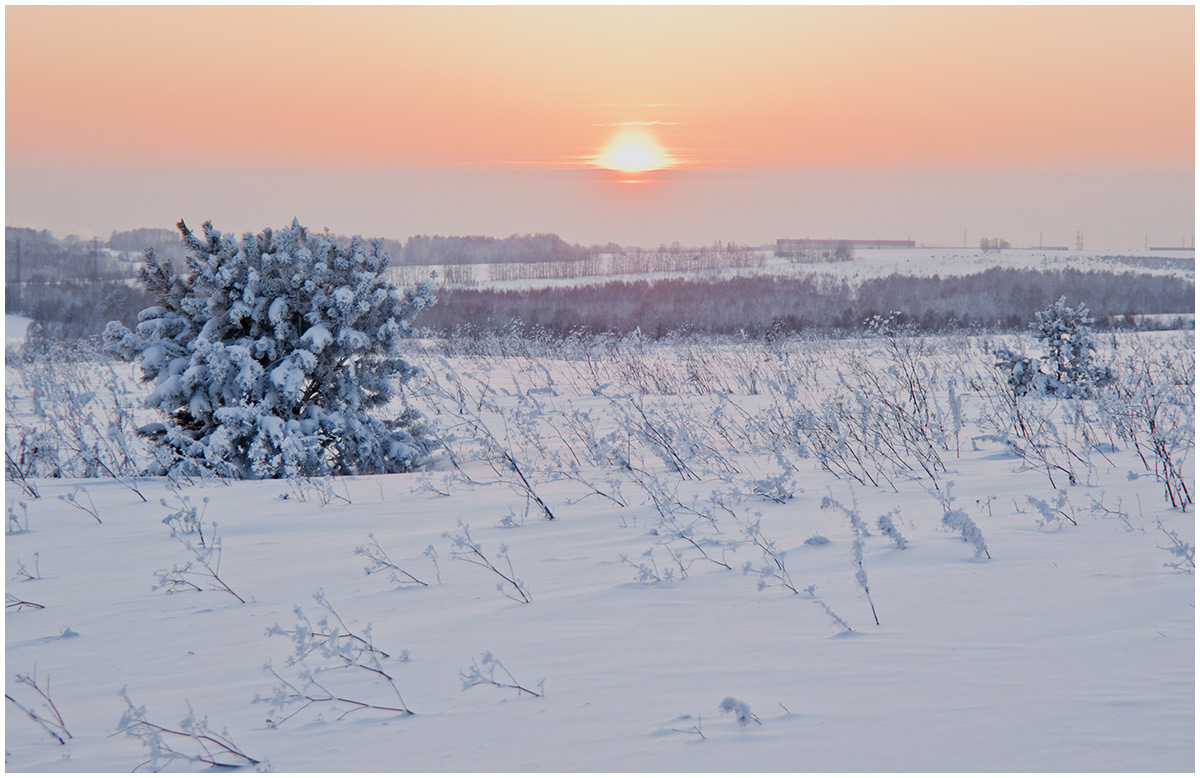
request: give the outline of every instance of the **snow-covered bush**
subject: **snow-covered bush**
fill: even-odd
[[[1031,390],[1037,394],[1045,393],[1048,376],[1040,371],[1040,360],[1036,358],[1027,356],[1004,347],[999,347],[993,352],[998,361],[994,364],[1005,377],[1014,395],[1019,396],[1027,395]]]
[[[751,710],[747,703],[729,696],[723,699],[718,706],[720,711],[724,713],[734,713],[738,724],[744,727],[752,722],[761,724],[760,720]]]
[[[1012,391],[1019,396],[1032,392],[1042,395],[1072,396],[1089,397],[1094,387],[1102,386],[1112,381],[1113,377],[1108,367],[1093,364],[1095,349],[1092,337],[1090,310],[1081,302],[1076,309],[1068,306],[1064,295],[1045,310],[1036,312],[1030,325],[1047,349],[1047,354],[1041,359],[1028,357],[1005,348],[997,348],[994,353],[999,360],[996,364],[1006,376]],[[1047,373],[1041,371],[1043,364],[1053,372]]]
[[[178,226],[188,253],[184,275],[148,250],[138,279],[156,297],[157,305],[141,312],[135,330],[111,321],[104,334],[107,349],[125,360],[139,362],[144,379],[156,384],[146,402],[166,415],[165,423],[142,427],[171,453],[170,470],[186,473],[211,472],[240,479],[406,471],[413,467],[428,447],[416,412],[406,409],[398,418],[382,420],[373,416],[395,398],[398,387],[416,372],[400,355],[412,316],[435,302],[427,282],[406,290],[397,289],[384,278],[388,260],[378,241],[366,246],[357,237],[346,248],[321,235],[312,235],[296,222],[278,232],[246,233],[239,242],[205,224],[201,240],[181,221]]]

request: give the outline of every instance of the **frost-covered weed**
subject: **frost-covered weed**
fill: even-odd
[[[85,486],[75,487],[71,492],[64,495],[59,495],[58,499],[75,508],[91,516],[98,523],[102,523],[99,513]],[[87,499],[87,505],[84,504],[83,499]]]
[[[422,586],[429,585],[395,563],[378,542],[373,533],[368,533],[369,543],[356,547],[355,555],[363,557],[370,563],[364,568],[367,575],[385,571],[389,573],[389,579],[393,582],[401,585],[412,583]]]
[[[508,571],[503,571],[482,551],[482,547],[471,538],[468,525],[459,520],[459,532],[444,532],[442,536],[451,541],[451,557],[489,570],[502,580],[496,587],[499,592],[510,599],[528,604],[533,600],[528,589],[521,580],[516,577],[506,544],[501,544],[496,557]]]
[[[149,754],[147,760],[135,767],[134,772],[147,767],[157,773],[179,761],[202,766],[206,769],[227,770],[258,766],[260,761],[249,756],[233,742],[227,729],[217,733],[209,727],[207,717],[198,718],[189,703],[187,714],[176,727],[163,726],[150,721],[145,706],[134,706],[125,688],[120,694],[127,706],[118,724],[117,733],[142,741]]]
[[[830,497],[824,497],[820,506],[824,510],[837,509],[848,517],[854,534],[854,540],[852,544],[852,553],[855,570],[855,578],[866,597],[877,625],[880,623],[870,592],[867,573],[863,564],[863,555],[865,544],[865,538],[869,536],[869,532],[857,509],[857,501],[849,508]]]
[[[801,591],[793,582],[786,563],[786,550],[779,549],[775,542],[763,534],[760,521],[756,521],[744,527],[744,533],[750,543],[759,549],[763,557],[763,563],[756,568],[750,561],[743,565],[743,576],[753,571],[759,575],[758,587],[759,591],[775,586],[781,587],[795,595],[801,595]],[[821,608],[843,632],[854,632],[849,624],[839,616],[821,599],[815,596],[815,583],[803,590],[814,604]]]
[[[211,522],[207,539],[203,523],[197,520],[194,524],[182,523],[179,529],[173,529],[171,534],[183,544],[192,557],[182,565],[174,564],[170,570],[160,569],[155,572],[156,584],[151,587],[153,592],[163,588],[168,594],[191,591],[198,592],[205,590],[225,592],[244,604],[245,600],[224,581],[220,573],[221,558],[223,549],[216,522]],[[163,522],[172,526],[173,515]],[[195,533],[196,542],[184,535]]]
[[[761,479],[754,480],[751,485],[753,493],[764,498],[781,504],[793,498],[796,493],[804,491],[797,484],[794,477],[789,473],[782,473],[777,475]]]
[[[520,694],[528,694],[534,697],[544,697],[544,677],[536,682],[537,692],[520,684],[510,671],[489,651],[485,651],[478,660],[472,659],[472,666],[459,672],[464,691],[482,685],[488,685],[503,689],[511,689],[516,691]],[[497,671],[503,672],[503,677],[498,680],[496,676]]]
[[[37,603],[24,600],[6,592],[6,613],[10,611],[19,612],[26,608],[38,610],[45,609],[44,605]]]
[[[31,574],[25,564],[18,557],[17,562],[17,571],[11,576],[11,580],[16,581],[29,581],[41,579],[40,566],[40,554],[36,551],[33,556],[34,562],[33,561],[34,570]]]
[[[277,624],[267,630],[267,636],[290,637],[294,648],[285,663],[293,675],[290,680],[275,670],[269,661],[263,669],[278,681],[270,696],[256,696],[252,702],[270,704],[270,715],[275,716],[293,706],[299,706],[282,718],[267,720],[270,726],[277,727],[312,706],[329,706],[338,711],[339,720],[352,713],[367,709],[408,715],[413,714],[404,701],[394,676],[385,669],[383,660],[408,661],[408,651],[403,651],[395,658],[373,644],[369,623],[360,633],[353,633],[320,589],[313,596],[324,612],[314,625],[299,605],[293,609],[299,623],[287,631]],[[373,695],[381,685],[397,702],[386,704],[377,700],[367,701],[333,691],[318,677],[344,670],[359,670],[350,679],[339,672],[335,677]]]
[[[202,535],[201,527],[210,499],[207,495],[203,497],[203,511],[199,506],[193,505],[188,495],[179,495],[180,505],[172,506],[165,497],[160,499],[160,504],[164,507],[175,508],[174,512],[165,517],[162,522],[172,529],[172,533],[187,534],[193,533]]]
[[[40,726],[47,734],[61,745],[65,745],[67,740],[72,739],[61,714],[50,695],[49,677],[46,681],[46,687],[43,691],[37,680],[36,669],[33,676],[18,672],[14,677],[15,684],[31,689],[35,699],[32,703],[19,701],[16,697],[16,690],[6,695],[6,699],[31,720]]]
[[[1177,557],[1179,561],[1166,563],[1162,566],[1183,572],[1192,573],[1195,568],[1195,546],[1182,540],[1174,530],[1167,531],[1160,520],[1157,525],[1170,542],[1168,547],[1160,547]]]
[[[427,546],[422,555],[431,560],[435,570],[435,576],[438,583],[441,584],[442,582],[440,575],[440,567],[438,564],[438,556],[435,548],[432,544]]]
[[[8,518],[6,534],[13,534],[29,532],[28,504],[23,501],[19,501],[15,504],[20,507],[22,516],[19,516],[11,503],[7,509]]]
[[[899,518],[900,509],[898,507],[886,514],[881,516],[877,519],[876,526],[884,536],[891,538],[897,548],[902,549],[907,548],[907,541],[895,525],[895,519]]]
[[[627,555],[623,554],[619,557],[619,561],[633,568],[636,574],[636,580],[641,583],[654,583],[669,582],[674,580],[674,571],[668,568],[660,572],[654,557],[654,549],[649,547],[641,556],[647,562],[636,562],[630,559]]]
[[[1037,510],[1038,514],[1036,520],[1039,526],[1044,528],[1050,526],[1061,526],[1064,520],[1070,521],[1073,526],[1079,524],[1073,517],[1073,508],[1070,504],[1066,489],[1060,489],[1057,494],[1053,505],[1027,494],[1027,502]],[[1064,507],[1072,508],[1069,513]]]
[[[498,393],[485,375],[481,378],[470,372],[456,370],[448,360],[441,359],[441,370],[429,373],[421,386],[423,398],[433,406],[441,417],[439,439],[453,465],[462,474],[460,461],[464,459],[480,459],[492,470],[498,482],[507,486],[526,499],[527,509],[535,504],[547,520],[556,520],[555,513],[539,492],[537,461],[549,461],[555,459],[545,447],[539,427],[543,413],[541,402],[520,394],[517,402],[526,404],[515,412],[506,413],[497,401]],[[522,452],[515,445],[519,439],[533,449]]]
[[[976,556],[985,555],[990,559],[990,554],[981,531],[965,511],[957,508],[946,512],[942,519],[943,525],[960,533],[964,542],[974,546]]]
[[[92,343],[85,341],[76,344],[28,343],[21,348],[6,351],[6,367],[15,370],[17,381],[6,383],[5,445],[6,451],[6,478],[21,485],[27,496],[37,497],[36,477],[110,477],[130,489],[145,501],[136,481],[151,459],[144,441],[137,438],[132,388],[129,381],[115,370],[111,358],[98,353]],[[16,395],[23,387],[25,396]]]

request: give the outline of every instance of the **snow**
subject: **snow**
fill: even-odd
[[[150,758],[142,739],[117,732],[129,700],[150,722],[174,728],[192,712],[265,766],[284,772],[625,772],[1194,771],[1195,575],[1172,567],[1169,532],[1194,545],[1194,517],[1167,504],[1161,485],[1127,446],[1095,455],[1079,483],[1051,485],[1045,474],[987,435],[981,390],[958,386],[965,427],[937,490],[926,477],[895,477],[895,488],[872,488],[834,477],[814,458],[793,458],[791,497],[752,486],[780,474],[773,454],[717,450],[738,472],[726,480],[717,472],[712,421],[723,396],[684,393],[686,365],[703,355],[712,383],[737,382],[726,369],[740,359],[761,369],[758,395],[735,389],[727,400],[759,419],[783,399],[765,388],[778,363],[746,346],[616,348],[600,366],[568,355],[441,357],[432,347],[414,360],[447,388],[457,380],[475,404],[438,400],[430,383],[412,387],[412,398],[435,424],[460,411],[489,426],[554,512],[551,522],[519,491],[511,468],[488,466],[486,445],[453,444],[468,483],[442,453],[426,473],[244,482],[35,478],[38,500],[7,481],[6,592],[31,606],[6,610],[6,691],[21,704],[46,713],[20,672],[49,692],[71,736],[63,746],[8,702],[5,768],[18,772],[130,771]],[[632,399],[652,418],[681,420],[680,435],[659,445],[692,445],[694,478],[670,468],[634,436],[631,462],[692,505],[719,491],[733,510],[693,524],[693,538],[728,570],[679,543],[687,576],[666,552],[685,516],[666,522],[627,470],[583,467],[598,486],[618,477],[628,505],[615,505],[560,474],[572,414],[591,414],[600,438],[640,419]],[[316,650],[289,666],[305,639],[296,626],[333,618],[318,593],[354,635],[368,635],[411,714],[322,703],[271,710],[280,684],[264,665],[297,686],[306,667],[334,694],[384,707],[402,707],[383,677]],[[799,387],[812,398],[841,391],[835,376],[861,341],[797,343],[789,358],[809,366]],[[160,573],[198,564],[198,536],[181,528],[191,505],[211,547],[220,536],[219,577],[246,603],[198,578],[204,591],[165,592]],[[1125,348],[1171,355],[1195,353],[1191,333],[1120,337]],[[755,525],[780,553],[799,595],[759,571],[780,569],[745,534]],[[987,371],[986,353],[960,339],[930,339],[943,367],[969,354]],[[674,570],[673,580],[646,584],[623,558]],[[1051,522],[1027,497],[1069,509],[1078,523]],[[674,391],[620,395],[656,375]],[[359,552],[374,541],[396,568],[380,568]],[[495,569],[467,562],[464,530]],[[522,584],[531,602],[521,602],[500,572]],[[854,628],[841,631],[818,602]],[[558,441],[544,432],[547,419],[564,433]],[[857,575],[869,574],[870,604]],[[1194,494],[1193,459],[1184,464]]]
[[[913,248],[856,248],[854,258],[848,261],[798,261],[775,256],[772,248],[754,251],[761,259],[760,266],[707,268],[702,270],[619,273],[611,271],[612,257],[603,256],[598,275],[573,278],[523,278],[510,280],[503,276],[511,266],[482,264],[466,265],[472,275],[469,282],[443,282],[446,286],[479,287],[513,290],[576,286],[613,281],[653,281],[671,278],[697,278],[716,279],[755,275],[787,277],[812,274],[852,285],[894,274],[919,277],[972,275],[994,268],[1052,271],[1072,270],[1165,275],[1190,280],[1195,278],[1194,252],[1141,252],[1083,251],[1025,248],[986,252],[977,248],[917,247]],[[405,265],[394,268],[393,274],[409,283],[428,278],[433,271],[444,277],[449,268],[438,265]],[[533,276],[538,276],[539,265],[523,265],[520,270]],[[548,263],[544,272],[552,273],[560,263]]]
[[[5,340],[6,346],[13,345],[18,345],[24,340],[28,326],[32,323],[32,319],[26,317],[8,314],[5,314]]]

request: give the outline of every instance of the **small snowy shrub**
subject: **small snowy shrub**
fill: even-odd
[[[726,697],[719,703],[719,710],[724,713],[733,713],[739,725],[746,726],[752,722],[761,724],[760,720],[751,710],[747,703],[736,699],[732,697]]]
[[[111,321],[103,334],[107,350],[128,361],[139,361],[143,378],[156,384],[146,403],[164,413],[165,422],[141,428],[171,453],[170,471],[190,474],[208,471],[234,478],[267,478],[407,471],[412,469],[427,449],[416,412],[408,409],[396,419],[382,420],[373,416],[395,398],[397,388],[417,372],[400,355],[412,316],[435,302],[427,282],[402,292],[384,279],[388,261],[377,241],[368,247],[356,238],[346,248],[295,223],[277,232],[244,235],[240,242],[204,224],[204,239],[197,238],[182,220],[178,225],[188,252],[186,273],[182,276],[148,250],[138,279],[157,298],[157,305],[141,312],[135,330]]]
[[[998,361],[994,364],[1005,377],[1015,396],[1022,396],[1031,392],[1040,393],[1045,389],[1047,376],[1040,372],[1040,360],[1023,355],[1001,346],[993,352]]]

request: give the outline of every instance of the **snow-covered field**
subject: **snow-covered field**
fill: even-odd
[[[26,317],[6,314],[4,326],[5,328],[5,341],[6,347],[10,345],[18,347],[25,338],[27,329],[32,320]]]
[[[1189,332],[1101,337],[1122,391],[1102,400],[1007,399],[987,343],[970,337],[659,345],[627,339],[559,347],[509,342],[501,355],[426,344],[415,360],[427,373],[408,395],[448,442],[424,473],[317,480],[171,483],[163,479],[51,478],[7,481],[6,768],[12,771],[127,771],[138,767],[197,768],[167,751],[250,767],[216,741],[278,771],[1193,771],[1195,767],[1195,530],[1192,511],[1171,507],[1165,487],[1194,494],[1194,334]],[[9,437],[54,393],[8,363]],[[82,404],[136,400],[136,394],[72,394]],[[73,365],[77,376],[103,375],[97,365]]]
[[[800,261],[775,256],[772,250],[757,251],[757,261],[744,260],[743,267],[715,267],[700,270],[617,272],[613,257],[603,257],[597,266],[598,274],[566,278],[552,278],[558,263],[551,263],[542,268],[537,263],[520,266],[531,277],[512,280],[503,277],[513,266],[480,264],[463,266],[471,275],[471,283],[445,282],[450,286],[484,287],[511,290],[601,283],[613,280],[660,280],[670,278],[727,278],[751,275],[790,276],[816,274],[854,284],[895,274],[915,277],[972,275],[997,267],[1046,271],[1072,270],[1165,275],[1195,281],[1195,251],[1146,251],[1133,254],[1107,251],[1083,251],[1027,248],[990,251],[972,248],[917,247],[913,248],[861,248],[850,261]],[[410,284],[429,277],[431,272],[446,276],[446,266],[414,266],[396,267],[397,280]],[[644,261],[651,267],[664,261],[651,253]],[[686,266],[686,259],[676,260]]]

